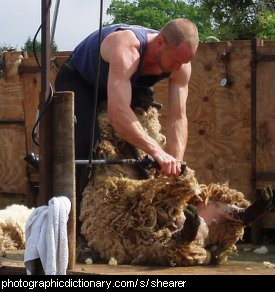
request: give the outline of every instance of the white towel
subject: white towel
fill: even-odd
[[[44,271],[46,275],[66,275],[66,271],[68,264],[68,250],[67,227],[68,218],[71,207],[70,201],[66,196],[53,197],[49,202],[49,206],[43,206],[35,209],[28,219],[26,225],[26,246],[24,258],[27,274],[33,274],[34,270],[34,260],[40,258]]]

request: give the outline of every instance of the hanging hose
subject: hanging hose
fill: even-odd
[[[89,160],[90,162],[93,158],[93,151],[94,141],[95,133],[94,135],[96,120],[97,113],[97,109],[98,91],[99,87],[100,67],[100,50],[102,34],[102,28],[103,8],[103,0],[101,0],[100,5],[100,14],[99,31],[98,46],[97,65],[97,73],[95,86],[94,91],[94,96],[92,110],[92,115],[91,132],[89,148],[90,151],[89,156]]]
[[[43,109],[40,112],[38,116],[34,126],[32,130],[32,140],[35,145],[39,147],[39,143],[37,141],[37,136],[36,129],[42,117],[46,111],[48,109],[51,102],[52,101],[53,93],[52,85],[50,83],[50,88],[49,97],[46,102]],[[46,16],[42,21],[39,27],[36,32],[32,43],[34,56],[38,66],[41,71],[41,65],[39,61],[37,56],[36,45],[36,39],[42,27],[42,26],[46,20]],[[52,2],[53,1],[49,1],[48,7],[46,9],[46,14],[47,16],[49,12],[50,14],[50,10]]]
[[[48,100],[46,102],[44,107],[40,112],[35,122],[35,124],[32,130],[32,139],[35,145],[39,147],[39,143],[37,141],[37,136],[36,129],[42,117],[49,107],[51,103],[53,96],[53,89],[51,83],[50,84],[50,91]],[[56,25],[58,14],[59,7],[60,3],[60,0],[57,0],[56,3],[53,20],[52,24],[51,35],[51,48],[53,47],[53,43]],[[45,19],[44,18],[36,33],[33,39],[33,48],[34,56],[36,60],[38,66],[41,70],[41,66],[39,61],[37,57],[37,54],[35,45],[37,36],[41,29],[42,25],[45,21]],[[50,10],[52,2],[51,0],[48,7],[47,8],[47,14],[50,13]]]
[[[89,165],[94,157],[93,156],[93,151],[95,135],[94,132],[95,132],[95,128],[97,115],[97,108],[98,92],[99,88],[100,68],[100,50],[102,34],[102,30],[103,8],[103,0],[101,0],[100,5],[100,12],[99,33],[98,44],[97,65],[97,70],[96,81],[94,89],[94,95],[92,107],[91,128],[91,132],[89,144]],[[81,175],[80,184],[80,193],[82,193],[84,189],[87,184],[91,174],[92,168],[87,165]]]

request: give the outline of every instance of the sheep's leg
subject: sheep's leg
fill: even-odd
[[[186,217],[183,228],[181,229],[180,234],[181,238],[186,242],[190,242],[194,240],[196,238],[199,228],[200,224],[200,220],[198,215],[197,208],[192,205],[189,205],[184,212],[185,217]]]
[[[250,225],[250,224],[267,210],[271,206],[273,197],[273,193],[271,187],[269,186],[263,190],[262,191],[260,195],[260,198],[253,203],[241,214],[240,213],[240,217],[244,225],[246,226]]]

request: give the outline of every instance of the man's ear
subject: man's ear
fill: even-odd
[[[162,46],[162,45],[167,43],[165,37],[161,35],[159,35],[157,39],[157,43],[159,47]]]

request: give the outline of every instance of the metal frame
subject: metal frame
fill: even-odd
[[[50,112],[49,109],[41,119],[39,126],[39,131],[40,157],[39,180],[39,188],[38,205],[43,205],[47,203],[49,198],[52,193],[52,181],[51,174],[52,160],[51,121]],[[41,65],[41,83],[40,106],[40,110],[44,108],[47,101],[49,97],[50,89],[50,65],[51,55],[50,32],[50,10],[49,5],[51,4],[51,0],[41,0],[41,17],[42,29],[41,34],[42,38]]]

